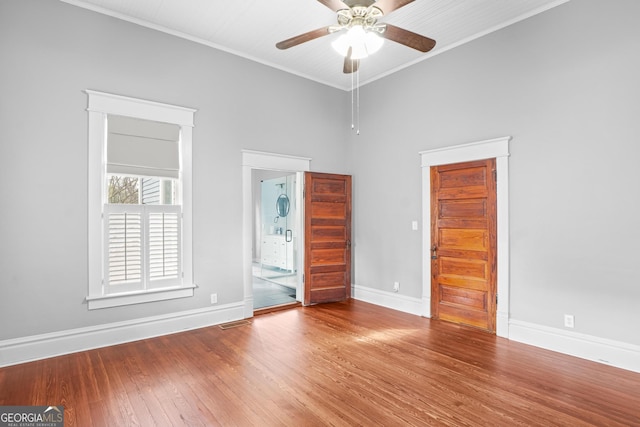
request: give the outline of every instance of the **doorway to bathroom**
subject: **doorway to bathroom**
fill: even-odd
[[[299,274],[300,257],[299,253],[301,223],[300,216],[301,209],[297,174],[292,172],[252,169],[253,216],[252,275],[253,299],[253,309],[257,310],[296,303],[301,300]]]

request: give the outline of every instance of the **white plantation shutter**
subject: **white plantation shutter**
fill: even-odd
[[[106,293],[112,293],[129,292],[143,289],[143,264],[144,254],[143,250],[144,230],[142,206],[136,205],[105,205],[105,236],[106,248],[105,289]]]
[[[148,210],[148,265],[149,287],[162,287],[180,283],[181,275],[181,246],[180,225],[181,223],[179,206],[147,206]]]
[[[141,291],[180,285],[182,277],[181,234],[181,206],[165,205],[129,205],[105,204],[105,240],[106,244],[105,275],[105,294]],[[146,266],[143,260],[147,260]]]

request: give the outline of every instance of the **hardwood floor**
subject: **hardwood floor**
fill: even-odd
[[[247,325],[223,330],[217,326],[49,359],[0,369],[0,405],[65,405],[65,426],[169,426],[173,425],[272,426],[436,425],[453,426],[640,426],[640,374],[618,369],[505,340],[483,332],[385,309],[354,300],[345,302],[273,312],[256,317]]]

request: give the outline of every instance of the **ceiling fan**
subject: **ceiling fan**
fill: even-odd
[[[360,59],[380,48],[382,41],[381,37],[404,45],[422,52],[428,52],[436,45],[435,40],[423,36],[387,23],[379,23],[378,20],[384,16],[414,1],[415,0],[351,0],[317,0],[321,3],[337,13],[338,25],[331,25],[307,32],[277,43],[276,47],[280,49],[286,49],[323,36],[346,30],[346,33],[332,43],[333,47],[345,56],[343,73],[352,73],[358,71]]]

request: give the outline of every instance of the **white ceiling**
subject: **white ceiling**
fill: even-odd
[[[339,35],[333,34],[284,50],[276,49],[275,43],[303,33],[336,23],[336,13],[315,0],[62,0],[62,1],[175,35],[250,59],[327,85],[345,90],[351,90],[351,75],[342,73],[343,59],[329,45]],[[386,22],[436,40],[436,47],[426,54],[388,40],[379,52],[361,61],[359,79],[361,85],[365,84],[499,29],[564,3],[570,0],[417,0],[381,18],[380,22]]]

